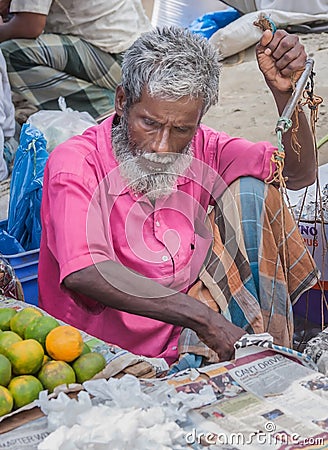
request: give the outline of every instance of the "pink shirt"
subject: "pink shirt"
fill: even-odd
[[[81,296],[74,301],[61,284],[64,278],[74,272],[101,261],[113,260],[165,286],[184,292],[194,283],[211,244],[212,237],[204,223],[208,207],[230,183],[239,177],[250,175],[263,180],[269,175],[270,159],[275,148],[268,142],[252,143],[243,139],[234,138],[201,125],[193,140],[194,159],[189,169],[178,179],[175,189],[169,197],[157,200],[154,207],[146,197],[134,195],[126,186],[120,175],[117,163],[113,155],[110,136],[113,116],[100,124],[87,130],[82,136],[75,136],[59,146],[51,153],[45,170],[41,213],[43,230],[40,248],[39,271],[39,306],[51,314],[99,338],[135,353],[151,357],[164,357],[169,364],[177,360],[177,343],[181,328],[169,324],[105,307],[96,301]]]

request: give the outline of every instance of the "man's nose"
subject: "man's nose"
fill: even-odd
[[[152,151],[156,153],[167,153],[171,151],[170,146],[170,131],[167,129],[162,129],[157,131],[156,135],[153,140],[152,145]]]

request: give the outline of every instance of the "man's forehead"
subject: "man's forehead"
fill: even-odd
[[[183,96],[179,98],[173,98],[163,95],[151,94],[147,91],[144,91],[139,102],[132,105],[132,108],[139,112],[141,112],[151,117],[159,119],[168,115],[174,118],[177,123],[176,125],[189,123],[193,126],[196,122],[198,123],[202,115],[203,107],[203,98],[192,98],[189,96]]]

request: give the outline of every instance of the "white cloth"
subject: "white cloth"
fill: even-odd
[[[10,12],[29,12],[47,15],[47,20],[45,29],[45,33],[66,34],[77,36],[85,40],[103,50],[110,53],[119,53],[125,51],[135,40],[141,33],[151,29],[151,25],[142,5],[141,0],[12,0],[10,8]]]
[[[259,27],[254,26],[254,22],[258,17],[260,13],[258,10],[244,15],[215,32],[211,37],[209,41],[217,48],[222,59],[235,54],[253,45],[259,41],[262,35],[262,32]],[[285,28],[287,25],[298,24],[317,21],[328,21],[328,12],[320,14],[309,14],[288,12],[270,9],[264,11],[273,21],[278,28]]]
[[[15,133],[15,112],[13,102],[12,104],[11,90],[8,79],[6,63],[2,53],[0,50],[0,181],[2,181],[8,177],[8,168],[3,156],[5,138],[13,137]]]
[[[305,13],[313,15],[314,14],[321,14],[328,13],[328,0],[260,0],[230,0],[223,2],[229,5],[240,11],[241,13],[246,14],[251,12],[269,9],[273,9],[282,11],[291,12]]]
[[[295,0],[291,1],[281,0],[255,0],[257,10],[273,9],[277,10],[302,13],[313,14],[328,13],[328,0]]]

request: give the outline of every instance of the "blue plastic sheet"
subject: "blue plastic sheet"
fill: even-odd
[[[7,233],[6,228],[7,227],[1,227],[1,223],[0,225],[0,254],[7,255],[11,255],[19,253],[24,252],[24,249],[17,240],[12,236]],[[7,225],[7,220],[6,223]]]
[[[241,15],[236,9],[232,8],[227,8],[227,9],[215,12],[211,12],[204,15],[196,19],[189,25],[188,29],[193,32],[202,35],[208,39],[219,29],[224,27],[241,16]]]
[[[36,128],[25,122],[22,127],[20,138],[20,144],[17,151],[13,168],[10,189],[9,206],[7,230],[0,231],[1,253],[10,254],[6,250],[9,246],[12,254],[14,249],[15,239],[18,243],[17,248],[15,253],[36,249],[40,247],[41,229],[40,211],[42,192],[44,168],[48,157],[48,153],[46,149],[46,140],[41,132]]]

